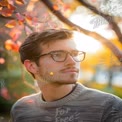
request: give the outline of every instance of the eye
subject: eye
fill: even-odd
[[[72,53],[72,57],[73,55],[74,57],[79,55],[79,52],[77,51],[73,51]]]
[[[57,58],[64,57],[65,53],[63,52],[55,52],[54,54],[53,52],[53,57],[59,57]]]

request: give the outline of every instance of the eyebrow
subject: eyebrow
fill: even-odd
[[[70,52],[65,50],[53,50],[47,53],[54,52],[62,51],[66,52]],[[72,53],[74,51],[80,51],[78,50],[71,50]]]

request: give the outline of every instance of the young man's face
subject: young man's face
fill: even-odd
[[[42,82],[46,81],[51,83],[53,82],[61,84],[70,84],[75,83],[77,82],[78,74],[80,66],[80,63],[73,60],[73,59],[68,53],[68,55],[65,61],[63,62],[57,62],[52,59],[51,55],[47,55],[40,57],[39,61],[38,72],[39,72],[37,76],[36,74],[36,78],[38,81],[45,80]],[[45,54],[51,52],[51,51],[62,50],[66,51],[71,52],[74,50],[77,50],[75,46],[75,44],[73,40],[71,39],[67,39],[69,40],[62,40],[50,43],[51,44],[46,44],[42,46],[42,54]]]

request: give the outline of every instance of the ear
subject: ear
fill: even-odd
[[[36,63],[29,60],[25,60],[24,63],[25,68],[26,66],[27,71],[32,72],[30,73],[36,74],[38,71],[38,67]]]

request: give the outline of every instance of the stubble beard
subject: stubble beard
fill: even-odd
[[[66,81],[66,77],[65,79],[66,76],[57,75],[52,75],[54,76],[49,75],[49,73],[44,73],[44,75],[41,75],[40,73],[38,81],[39,80],[41,82],[50,83],[61,84],[59,85],[63,84],[61,85],[68,84],[66,85],[71,84],[75,84],[77,81],[78,75],[76,76],[73,75],[75,74],[71,74],[70,76],[67,76],[68,77]],[[70,78],[69,79],[69,77],[70,77]],[[74,79],[74,77],[75,77],[75,78]]]

